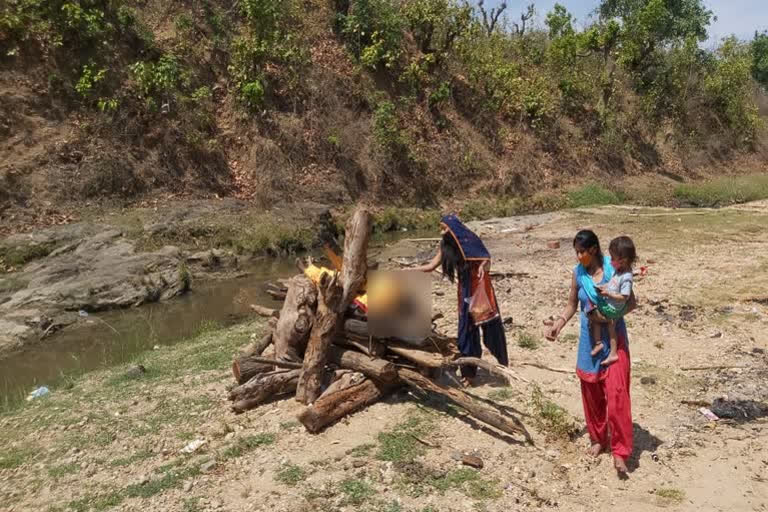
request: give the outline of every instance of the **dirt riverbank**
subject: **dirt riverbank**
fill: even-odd
[[[768,425],[765,418],[745,422],[708,420],[693,403],[724,397],[768,402],[768,236],[768,202],[718,210],[672,210],[611,207],[474,223],[494,257],[493,272],[506,275],[494,283],[507,324],[510,357],[514,371],[532,383],[507,387],[489,378],[473,391],[523,412],[537,447],[521,446],[484,430],[450,406],[402,392],[315,435],[308,434],[294,420],[301,406],[292,400],[279,401],[240,416],[231,415],[225,398],[232,352],[264,329],[259,320],[225,330],[203,332],[188,342],[141,355],[146,374],[125,366],[89,374],[47,397],[0,416],[0,510],[245,511],[500,511],[535,509],[590,511],[620,506],[629,510],[768,511]],[[543,319],[560,311],[566,300],[574,258],[570,243],[574,233],[582,227],[594,228],[605,245],[615,235],[628,234],[635,240],[646,275],[636,280],[640,306],[628,319],[632,361],[632,389],[635,447],[628,481],[617,480],[609,457],[587,458],[578,382],[573,374],[543,370],[522,364],[536,361],[552,368],[572,369],[575,362],[577,324],[572,320],[556,343],[542,338]],[[446,315],[438,327],[451,334],[455,329],[455,288],[435,275],[433,286],[434,308]],[[400,242],[378,256],[384,260],[429,250],[434,242]],[[455,459],[465,452],[476,453],[485,463],[482,470],[469,469]],[[195,438],[207,442],[190,456],[178,452]],[[549,241],[560,241],[560,249],[548,249]]]

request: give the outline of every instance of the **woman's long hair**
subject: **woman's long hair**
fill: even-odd
[[[602,266],[603,260],[603,255],[597,235],[591,230],[580,230],[574,238],[573,243],[574,248],[579,248],[587,251],[593,247],[596,247],[596,252],[595,257],[600,266]]]
[[[449,231],[443,235],[440,246],[441,250],[441,264],[443,274],[453,283],[455,279],[457,272],[463,272],[466,263],[455,239]]]

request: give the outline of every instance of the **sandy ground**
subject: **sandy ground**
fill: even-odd
[[[231,381],[228,365],[232,351],[264,328],[258,321],[223,331],[209,331],[182,345],[152,352],[142,357],[147,373],[135,378],[123,367],[92,374],[0,418],[0,511],[49,510],[287,511],[304,510],[436,511],[554,509],[566,511],[595,511],[617,506],[630,510],[768,511],[768,423],[765,418],[747,422],[711,421],[686,401],[707,401],[722,397],[768,401],[768,203],[714,211],[605,208],[475,223],[494,258],[493,271],[515,273],[495,284],[504,315],[513,320],[506,328],[513,371],[530,381],[508,388],[488,377],[473,392],[521,412],[536,441],[535,448],[487,430],[447,404],[401,392],[312,436],[294,421],[301,405],[288,398],[235,417],[224,396]],[[577,323],[573,319],[556,343],[543,340],[543,320],[564,308],[575,258],[570,244],[575,231],[586,226],[595,229],[605,246],[614,235],[628,234],[635,240],[646,275],[635,281],[640,307],[627,318],[632,359],[632,397],[635,443],[628,480],[617,479],[609,456],[587,458],[578,380],[573,374],[546,371],[521,364],[529,360],[569,370],[575,365]],[[436,275],[433,284],[435,307],[445,315],[439,326],[446,333],[455,332],[455,288]],[[404,241],[380,256],[410,255],[431,248],[429,243]],[[455,459],[472,452],[485,461],[482,470],[468,469]],[[207,443],[188,456],[178,451],[195,438]],[[682,368],[717,365],[731,368],[687,371]],[[547,241],[560,241],[560,249],[547,249]],[[569,421],[577,432],[568,439]],[[535,387],[544,395],[537,402]]]

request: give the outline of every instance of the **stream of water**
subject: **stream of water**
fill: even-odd
[[[280,307],[265,291],[267,282],[296,274],[295,263],[286,259],[264,260],[249,268],[245,268],[243,277],[222,280],[214,279],[194,283],[191,291],[183,296],[167,302],[149,304],[136,308],[91,314],[79,323],[0,361],[0,409],[10,406],[19,401],[36,386],[58,383],[65,377],[125,362],[132,359],[138,354],[157,345],[172,345],[194,336],[205,326],[228,326],[253,316],[249,304]]]

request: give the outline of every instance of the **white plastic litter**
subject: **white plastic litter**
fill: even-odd
[[[180,450],[180,453],[189,454],[193,453],[195,451],[205,444],[206,444],[206,441],[202,439],[197,439],[188,444],[184,448]]]
[[[47,387],[43,386],[41,386],[33,391],[27,396],[26,400],[28,401],[48,395],[50,391]]]

